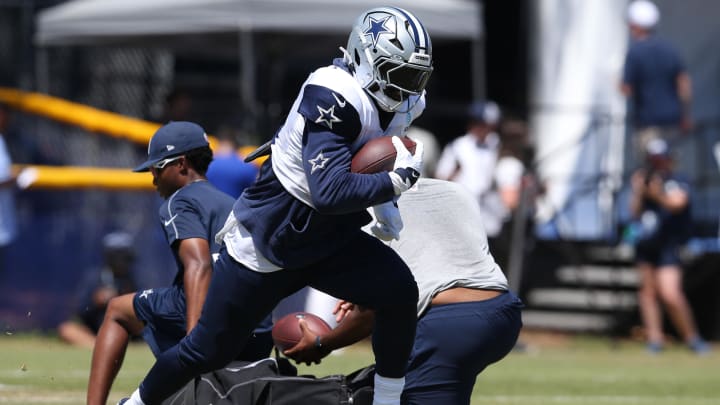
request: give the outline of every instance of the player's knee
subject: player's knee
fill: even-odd
[[[669,289],[661,289],[659,293],[662,301],[666,304],[672,306],[676,306],[681,304],[683,300],[683,296],[681,292],[677,290]]]
[[[110,299],[107,306],[103,323],[108,323],[109,322],[118,324],[132,335],[138,335],[142,329],[144,325],[136,316],[132,301],[132,296],[121,296]]]
[[[197,370],[201,373],[209,372],[215,370],[224,366],[232,360],[232,356],[228,356],[227,351],[220,349],[223,345],[204,345],[200,347],[193,346],[189,339],[185,339],[180,343],[178,355],[181,362]]]
[[[127,303],[120,297],[114,297],[108,301],[105,319],[120,320],[127,318],[128,312],[129,311]],[[129,309],[132,310],[132,307]]]

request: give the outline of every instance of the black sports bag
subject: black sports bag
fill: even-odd
[[[335,405],[372,405],[372,387],[374,376],[374,364],[347,375],[332,375],[324,377],[306,376],[298,376],[296,368],[285,358],[268,358],[253,363],[238,361],[234,361],[224,368],[204,374],[190,382],[164,402],[163,405]]]

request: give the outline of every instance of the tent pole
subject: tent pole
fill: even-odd
[[[255,132],[259,129],[257,121],[259,113],[259,107],[255,98],[256,66],[254,40],[252,30],[248,28],[240,28],[239,33],[239,49],[238,53],[240,70],[239,75],[239,93],[242,104],[242,111],[246,116],[242,117],[249,127],[242,129]]]
[[[486,98],[485,67],[485,41],[483,29],[483,17],[484,9],[483,0],[478,0],[478,6],[477,25],[481,28],[476,37],[472,39],[471,46],[471,67],[472,95],[474,100],[482,100]]]

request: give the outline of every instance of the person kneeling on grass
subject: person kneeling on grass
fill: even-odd
[[[513,349],[522,326],[521,315],[522,301],[509,291],[506,278],[490,253],[478,206],[473,197],[458,184],[435,179],[420,179],[415,187],[405,193],[399,202],[400,216],[396,222],[399,239],[387,242],[408,264],[419,286],[418,319],[415,343],[410,357],[402,399],[402,404],[469,404],[477,375],[490,365],[502,359]],[[324,336],[317,336],[301,321],[304,337],[296,346],[283,353],[298,362],[318,362],[333,350],[352,344],[368,336],[372,332],[374,312],[341,300],[335,310],[340,325]]]
[[[178,267],[173,285],[165,288],[155,288],[111,298],[94,347],[87,394],[87,405],[105,405],[113,382],[121,367],[130,338],[141,334],[156,357],[177,343],[197,325],[211,279],[213,259],[221,247],[214,239],[231,210],[234,200],[208,182],[205,173],[213,157],[204,129],[195,123],[176,121],[162,126],[152,137],[148,151],[148,160],[136,168],[135,171],[150,171],[158,192],[165,200],[159,209],[160,222]],[[269,356],[272,346],[270,317],[266,317],[257,327],[253,335],[236,355],[238,359],[253,361]]]

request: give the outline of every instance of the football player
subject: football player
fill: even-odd
[[[173,285],[165,288],[148,289],[141,292],[122,295],[110,300],[94,346],[87,396],[87,405],[105,405],[111,386],[121,366],[130,337],[141,335],[156,356],[175,344],[196,326],[204,302],[212,272],[212,255],[217,254],[221,246],[214,241],[214,235],[220,230],[232,207],[233,199],[217,189],[207,181],[205,174],[213,155],[203,128],[194,123],[177,121],[161,127],[152,137],[148,150],[148,160],[136,168],[135,171],[151,171],[158,193],[165,199],[159,210],[161,225],[178,267]],[[238,359],[254,361],[268,356],[272,348],[271,321],[268,317],[258,329],[243,351],[238,353]]]
[[[415,155],[410,154],[398,138],[394,138],[398,152],[393,171],[371,174],[359,174],[350,172],[351,156],[370,139],[383,136],[401,135],[425,107],[424,89],[432,70],[432,48],[429,35],[419,20],[407,10],[382,6],[362,13],[353,26],[343,58],[312,73],[302,86],[285,123],[260,153],[270,152],[255,184],[246,189],[236,202],[225,226],[218,236],[225,245],[216,264],[203,311],[196,328],[176,346],[162,353],[140,386],[124,404],[158,404],[195,376],[223,366],[235,357],[255,325],[283,298],[307,285],[375,310],[375,329],[373,344],[377,367],[374,397],[374,405],[399,405],[409,355],[413,345],[416,322],[417,286],[407,266],[393,250],[360,229],[372,220],[366,208],[380,205],[376,232],[385,238],[397,234],[400,223],[393,201],[415,183],[422,168],[422,144],[417,143]]]

